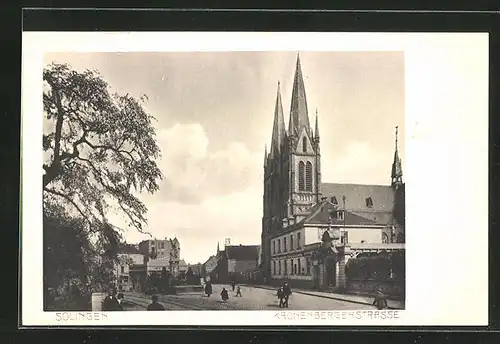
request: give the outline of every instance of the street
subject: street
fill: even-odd
[[[159,302],[163,304],[167,310],[279,310],[279,301],[276,296],[276,291],[254,287],[246,286],[241,287],[243,297],[235,297],[236,292],[232,292],[230,285],[213,285],[213,293],[209,298],[199,293],[191,293],[179,295],[159,295]],[[353,310],[374,309],[373,306],[331,299],[322,297],[293,293],[289,302],[289,310]],[[134,307],[125,308],[125,310],[143,310],[150,303],[151,297],[145,294],[133,293],[125,293],[125,300],[136,306]],[[222,302],[220,296],[223,287],[225,287],[229,294],[229,299],[227,303]]]

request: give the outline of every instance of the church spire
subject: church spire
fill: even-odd
[[[267,149],[267,143],[265,146],[265,150],[264,163],[264,167],[268,166],[267,165],[267,160],[268,156]]]
[[[391,179],[391,185],[394,186],[398,186],[402,185],[403,181],[402,180],[402,170],[401,161],[399,157],[398,150],[398,125],[394,128],[396,129],[395,136],[395,149],[394,158],[392,166]]]
[[[280,82],[278,81],[277,93],[276,100],[275,108],[273,129],[271,146],[270,149],[271,157],[275,156],[275,154],[279,152],[286,135],[286,131],[283,112],[280,89]]]
[[[217,256],[219,254],[220,250],[219,242],[217,242]]]
[[[320,135],[319,134],[318,115],[318,110],[316,109],[315,126],[315,133],[314,137],[317,139],[319,139]]]
[[[301,67],[299,54],[297,54],[296,68],[295,72],[291,103],[290,116],[289,128],[288,129],[290,135],[294,134],[298,136],[303,128],[305,128],[307,133],[310,134],[310,128],[307,105],[306,95],[302,72]]]

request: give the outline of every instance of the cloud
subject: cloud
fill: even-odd
[[[251,244],[260,245],[262,206],[260,190],[253,188],[247,188],[241,191],[223,195],[216,195],[210,196],[198,203],[183,203],[173,200],[166,200],[159,202],[148,202],[148,232],[158,239],[167,237],[171,238],[176,237],[180,240],[182,258],[190,262],[205,261],[214,251],[218,241],[223,246],[224,238],[230,238],[233,244]],[[130,229],[126,234],[128,242],[139,242],[149,237]]]
[[[256,187],[260,180],[260,168],[258,154],[250,152],[244,144],[237,142],[230,143],[224,149],[211,153],[209,151],[209,140],[201,124],[181,124],[177,123],[172,128],[160,130],[158,136],[159,144],[162,150],[162,157],[158,163],[164,174],[165,178],[160,187],[159,197],[165,201],[177,201],[183,203],[199,203],[212,196],[229,194],[241,191],[249,187]]]

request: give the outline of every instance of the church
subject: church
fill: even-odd
[[[296,67],[293,84],[288,127],[286,129],[279,83],[275,105],[271,144],[268,150],[266,145],[264,163],[264,184],[261,244],[261,272],[267,282],[291,279],[308,281],[307,285],[314,284],[314,258],[327,232],[331,241],[343,245],[366,247],[375,245],[404,244],[404,187],[401,163],[398,153],[396,130],[396,144],[392,169],[388,165],[388,185],[341,184],[322,181],[321,164],[320,135],[317,112],[316,112],[314,131],[310,124],[306,95],[299,54],[297,56]]]

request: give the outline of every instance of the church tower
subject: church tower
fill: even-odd
[[[292,92],[288,130],[285,126],[281,96],[280,83],[278,82],[271,143],[269,153],[266,146],[263,166],[264,170],[264,183],[262,229],[261,240],[262,264],[261,268],[266,277],[270,272],[270,236],[283,230],[283,220],[294,218],[307,210],[320,200],[321,171],[319,142],[320,142],[317,111],[315,121],[315,131],[311,128],[309,119],[306,95],[299,54],[297,55],[296,66]]]
[[[310,125],[305,87],[301,67],[300,58],[297,54],[297,60],[292,93],[289,124],[288,131],[288,151],[289,169],[288,202],[287,217],[293,217],[306,211],[320,200],[321,168],[320,163],[319,132],[317,114],[316,115],[316,132],[313,131]]]

